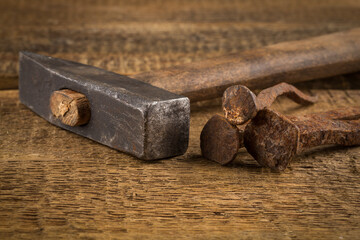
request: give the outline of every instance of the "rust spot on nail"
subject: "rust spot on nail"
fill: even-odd
[[[258,112],[260,113],[249,123],[245,130],[244,137],[244,144],[248,152],[258,161],[260,165],[272,168],[278,170],[284,170],[288,164],[290,159],[296,154],[299,135],[299,130],[290,120],[278,113],[267,109]]]
[[[224,165],[230,162],[235,158],[240,146],[242,142],[243,137],[241,136],[237,127],[232,125],[223,117],[219,115],[215,115],[207,122],[202,131],[200,137],[201,143],[201,147],[202,155],[206,158],[217,162]]]
[[[251,90],[244,86],[240,85],[233,86],[228,88],[224,93],[223,98],[223,109],[225,116],[232,124],[239,125],[244,123],[256,116],[257,112],[267,107],[270,107],[277,97],[284,95],[296,102],[302,105],[307,105],[315,103],[317,100],[317,96],[310,96],[305,94],[295,87],[289,84],[285,83],[281,83],[272,87],[265,89],[259,93],[257,97],[255,95]]]
[[[244,144],[249,153],[262,165],[280,171],[285,169],[291,160],[293,156],[313,147],[321,145],[341,145],[345,146],[360,145],[360,119],[359,121],[360,108],[350,108],[322,113],[306,115],[298,117],[287,117],[267,108],[263,110],[259,111],[255,118],[247,125],[244,135]],[[351,120],[343,120],[345,119],[353,119]]]
[[[225,118],[227,118],[232,124],[239,125],[244,123],[255,116],[258,110],[256,96],[251,90],[244,86],[240,85],[236,85],[228,88],[224,93],[223,98],[223,107]]]

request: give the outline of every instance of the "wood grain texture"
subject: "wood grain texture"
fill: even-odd
[[[143,0],[130,1],[98,0],[79,0],[75,2],[68,0],[51,1],[37,0],[30,2],[24,0],[0,1],[1,14],[0,19],[0,85],[2,89],[17,87],[18,59],[18,51],[23,50],[40,53],[97,66],[119,73],[132,74],[171,66],[272,44],[277,42],[301,39],[356,27],[360,27],[360,2],[356,0],[331,1],[293,0],[232,1],[228,0],[194,1],[169,1],[159,0],[150,2]]]
[[[186,154],[175,158],[147,163],[51,125],[19,103],[17,90],[0,92],[0,185],[0,235],[2,239],[35,238],[59,238],[112,239],[148,238],[167,239],[175,234],[178,238],[212,239],[225,238],[253,238],[352,239],[360,234],[360,177],[360,147],[334,147],[316,149],[296,157],[284,173],[278,174],[259,167],[249,154],[242,150],[232,164],[226,167],[204,159],[200,155],[199,138],[202,127],[211,116],[222,111],[220,101],[202,102],[192,106],[190,146]],[[274,103],[274,108],[287,114],[294,115],[360,104],[360,90],[312,90],[311,94],[319,95],[319,101],[315,106],[301,107],[284,97]]]
[[[131,76],[134,78],[178,94],[186,96],[192,101],[206,100],[221,97],[226,89],[231,86],[237,84],[245,85],[251,89],[260,89],[272,86],[281,82],[294,83],[351,73],[360,71],[360,27],[349,30],[296,41],[289,41],[267,46],[262,48],[258,48],[196,62],[156,71],[152,71],[138,74]]]
[[[193,104],[189,149],[184,156],[147,163],[51,125],[20,104],[17,91],[0,91],[0,239],[150,239],[168,239],[175,236],[180,239],[297,239],[356,239],[360,234],[359,147],[336,147],[315,149],[295,158],[285,173],[279,174],[260,168],[244,149],[230,166],[223,167],[201,158],[199,137],[203,126],[212,115],[221,112],[221,99]],[[18,50],[26,50],[90,64],[123,74],[130,74],[162,68],[280,42],[324,34],[360,26],[360,2],[356,0],[292,0],[248,0],[172,1],[60,0],[56,1],[42,0],[0,1],[0,89],[17,87]],[[321,89],[308,92],[319,94],[319,103],[309,107],[301,107],[282,97],[272,106],[286,114],[294,115],[359,105],[360,73],[297,84],[300,89]]]
[[[91,114],[91,111],[89,102],[85,95],[68,89],[65,89],[53,92],[50,98],[50,108],[55,117],[61,120],[65,124],[71,126],[77,126],[85,124],[89,122]]]

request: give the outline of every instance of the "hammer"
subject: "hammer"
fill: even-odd
[[[348,73],[360,70],[360,29],[354,29],[345,32],[341,32],[298,41],[285,42],[261,48],[166,69],[139,74],[128,77],[87,65],[27,52],[20,52],[19,90],[20,100],[36,113],[53,124],[111,147],[145,160],[161,159],[183,154],[187,151],[190,120],[190,102],[220,97],[226,88],[235,84],[241,84],[253,89],[265,88],[281,82],[293,83]],[[76,114],[83,121],[64,121],[64,117]]]

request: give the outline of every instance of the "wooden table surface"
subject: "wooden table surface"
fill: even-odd
[[[220,99],[192,104],[190,139],[189,149],[185,155],[160,161],[145,162],[56,127],[39,117],[19,102],[17,86],[18,74],[18,51],[26,50],[90,64],[123,74],[130,74],[184,63],[288,40],[304,38],[360,26],[360,4],[358,0],[328,1],[296,0],[229,1],[225,0],[197,1],[143,1],[87,0],[71,1],[38,1],[0,1],[0,110],[0,239],[141,239],[145,238],[164,239],[174,238],[205,239],[315,239],[360,239],[360,147],[320,147],[297,156],[286,171],[280,174],[261,167],[242,149],[235,161],[227,167],[202,159],[199,146],[199,136],[203,126],[212,115],[221,112]],[[274,109],[293,115],[360,105],[360,72],[296,85],[306,92],[319,95],[319,102],[313,106],[301,107],[283,97],[274,104]]]

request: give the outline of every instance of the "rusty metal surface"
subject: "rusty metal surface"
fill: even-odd
[[[259,111],[255,118],[247,125],[244,135],[244,144],[248,152],[257,160],[260,165],[269,167],[280,172],[285,169],[295,154],[299,154],[304,151],[313,147],[324,145],[336,145],[351,146],[360,144],[360,119],[359,121],[360,108],[351,108],[316,114],[307,115],[299,117],[288,117],[267,108],[263,110]],[[351,120],[343,120],[345,119],[353,119]]]
[[[227,88],[224,93],[222,101],[222,104],[225,117],[233,124],[236,125],[244,124],[251,119],[256,116],[257,112],[267,107],[270,107],[276,99],[278,97],[284,95],[286,96],[295,102],[304,105],[314,104],[317,100],[317,96],[310,96],[305,94],[301,91],[295,87],[289,84],[283,82],[272,87],[262,90],[257,96],[249,89],[245,86],[241,85],[237,85]]]
[[[235,158],[239,148],[243,145],[242,136],[243,131],[239,131],[237,127],[230,124],[227,119],[222,116],[218,115],[214,115],[206,124],[203,129],[200,136],[200,144],[202,155],[206,158],[217,162],[224,165],[230,162]]]
[[[258,106],[259,104],[256,96],[250,89],[245,86],[241,85],[236,85],[226,89],[223,95],[222,102],[222,106],[225,118],[234,125],[238,125],[246,123],[247,121],[256,116],[257,112],[259,108]]]
[[[285,95],[294,101],[300,104],[305,105],[311,104],[317,101],[317,97],[313,96],[308,96],[293,86],[286,83],[281,83],[270,88],[265,89],[259,93],[260,99],[258,99],[252,91],[246,87],[241,85],[236,85],[228,88],[224,93],[222,104],[225,117],[219,116],[217,115],[210,119],[203,129],[201,135],[201,143],[202,155],[206,158],[217,162],[224,165],[232,161],[236,156],[238,150],[244,146],[244,141],[243,137],[246,126],[250,119],[256,116],[258,111],[272,104],[278,96]]]
[[[228,86],[240,82],[251,88],[263,88],[282,81],[295,82],[310,80],[316,78],[330,76],[359,70],[360,56],[357,51],[360,47],[358,39],[360,29],[353,30],[297,41],[280,43],[260,49],[250,50],[239,54],[235,54],[149,73],[134,75],[135,78],[179,94],[184,94],[194,100],[208,99],[220,95]],[[68,129],[112,147],[144,159],[153,159],[164,158],[181,154],[185,152],[188,144],[189,118],[189,99],[136,81],[129,85],[130,78],[101,70],[107,76],[97,76],[100,70],[86,66],[91,71],[83,71],[84,65],[73,63],[74,69],[70,65],[62,66],[61,73],[57,74],[55,69],[62,65],[47,66],[46,61],[51,58],[42,58],[43,64],[34,64],[45,71],[53,67],[45,76],[49,75],[54,78],[65,79],[77,84],[84,85],[79,90],[88,97],[86,88],[90,87],[100,100],[108,103],[95,107],[100,109],[109,108],[111,104],[116,104],[113,100],[120,102],[125,111],[121,112],[116,111],[115,115],[121,115],[125,119],[120,130],[126,132],[120,136],[110,132],[103,136],[99,133],[89,134],[85,129],[90,123],[78,130]],[[33,86],[21,83],[21,78],[28,78],[32,80],[33,85],[48,90],[60,90],[45,81],[39,84],[39,79],[33,79],[31,68],[26,68],[26,74],[20,72],[20,87],[21,100],[46,119],[52,119],[44,112],[48,112],[47,100],[41,98],[34,100],[22,89]],[[85,83],[90,79],[103,83],[99,89],[95,83]],[[129,100],[121,95],[126,88],[126,94],[132,95]],[[99,124],[109,131],[106,119],[104,123]],[[124,84],[115,83],[117,78]],[[19,62],[25,66],[23,57]],[[114,83],[118,90],[111,88]],[[62,84],[62,88],[71,88]],[[114,118],[111,113],[107,118]],[[176,127],[175,134],[171,129]],[[113,124],[116,130],[118,124]],[[34,67],[35,71],[42,72]],[[175,98],[177,101],[168,101]],[[42,101],[41,105],[35,102]],[[56,123],[55,119],[50,121]]]
[[[133,155],[139,158],[149,160],[169,157],[183,154],[187,149],[188,144],[190,109],[189,99],[139,81],[131,78],[86,65],[31,53],[23,52],[20,56],[20,100],[36,113],[53,124],[116,149]],[[71,127],[64,124],[52,114],[49,104],[50,97],[53,92],[62,89],[70,89],[84,94],[89,100],[91,111],[91,118],[87,125]]]

